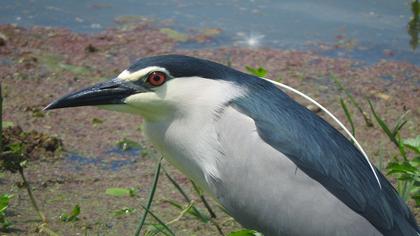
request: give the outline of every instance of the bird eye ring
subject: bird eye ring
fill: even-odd
[[[163,84],[166,80],[166,74],[162,72],[156,71],[154,72],[153,72],[148,75],[147,82],[153,86],[159,86]]]

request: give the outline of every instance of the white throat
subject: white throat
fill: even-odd
[[[207,79],[196,77],[187,77],[171,80],[166,83],[165,94],[165,101],[172,103],[175,111],[174,115],[166,119],[156,120],[145,120],[145,130],[146,134],[152,143],[163,153],[164,157],[205,190],[212,192],[209,186],[213,181],[219,177],[218,168],[219,161],[221,157],[220,149],[215,128],[215,123],[220,113],[231,100],[244,95],[247,92],[233,83],[227,81]]]

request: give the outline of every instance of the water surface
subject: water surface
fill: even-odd
[[[0,9],[0,23],[13,23],[23,26],[31,26],[36,25],[60,27],[66,27],[78,32],[97,32],[109,27],[116,27],[115,18],[122,16],[144,16],[158,21],[165,20],[173,20],[172,27],[178,30],[187,32],[192,29],[213,28],[222,28],[223,33],[219,40],[215,40],[216,44],[184,44],[183,47],[231,46],[232,45],[250,47],[269,47],[286,49],[309,50],[318,49],[320,44],[336,45],[339,49],[335,50],[320,51],[330,56],[343,56],[373,62],[383,59],[409,61],[416,64],[420,62],[417,52],[411,50],[409,43],[410,39],[406,27],[411,15],[409,0],[357,0],[353,1],[343,0],[236,0],[229,1],[215,0],[210,1],[204,0],[191,1],[179,0],[146,1],[138,0],[105,0],[101,1],[83,0],[66,1],[42,0],[21,1],[9,0],[3,0]]]

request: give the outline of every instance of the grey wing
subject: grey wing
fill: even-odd
[[[330,192],[354,211],[363,216],[385,235],[415,235],[418,229],[415,219],[408,208],[391,185],[379,171],[377,171],[382,187],[380,188],[368,164],[359,150],[334,128],[322,119],[297,103],[285,94],[267,82],[261,80],[253,83],[259,86],[254,89],[252,94],[234,101],[233,105],[243,113],[254,120],[258,134],[269,145],[282,153],[307,175],[316,180]]]
[[[246,227],[258,230],[266,235],[381,235],[371,223],[343,203],[318,182],[306,174],[285,155],[264,141],[259,134],[254,120],[231,106],[225,109],[216,122],[216,129],[218,140],[221,146],[220,151],[224,157],[219,160],[218,167],[220,179],[215,182],[216,194],[219,200],[232,216]]]

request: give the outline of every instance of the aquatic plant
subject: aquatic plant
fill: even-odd
[[[6,210],[8,209],[10,200],[13,196],[14,195],[7,194],[3,194],[1,195],[0,196],[0,223],[1,229],[2,231],[6,231],[10,228],[12,224],[6,217]]]
[[[2,115],[2,108],[3,98],[1,92],[1,83],[0,85],[0,137],[2,137],[0,140],[0,171],[8,171],[12,173],[19,173],[23,183],[23,187],[25,187],[29,196],[31,204],[35,211],[38,215],[42,223],[38,227],[39,232],[44,232],[51,236],[56,236],[57,234],[53,231],[47,227],[47,219],[44,213],[40,209],[34,196],[32,190],[32,188],[24,173],[24,170],[27,166],[28,160],[28,156],[24,146],[22,142],[18,142],[10,143],[6,145],[3,142]],[[4,228],[10,227],[11,224],[5,218],[4,211],[7,209],[10,198],[10,195],[3,195],[0,201],[0,222]]]
[[[387,171],[387,175],[396,179],[396,188],[400,195],[404,201],[409,201],[410,198],[414,200],[417,207],[420,206],[420,135],[418,135],[414,138],[405,138],[401,137],[401,130],[407,122],[406,116],[407,112],[400,115],[393,126],[386,122],[374,108],[372,103],[369,99],[368,102],[372,115],[377,123],[382,132],[386,134],[387,138],[393,143],[399,153],[393,156],[385,168]],[[338,78],[332,76],[333,79],[340,91],[342,91],[351,102],[351,103],[360,113],[364,119],[367,127],[374,127],[369,115],[362,108],[353,96],[341,83]],[[356,128],[349,110],[343,98],[339,99],[347,120],[351,126],[353,135],[356,133]],[[380,159],[380,164],[383,162]]]
[[[78,221],[79,219],[79,215],[81,211],[80,207],[77,203],[73,208],[71,212],[67,214],[68,213],[64,213],[59,216],[59,219],[64,222],[71,222]]]
[[[405,119],[405,114],[402,114],[395,123],[392,129],[390,125],[385,122],[375,110],[371,102],[368,100],[371,111],[380,127],[397,149],[400,155],[394,155],[392,159],[386,167],[387,175],[397,179],[396,187],[403,200],[408,201],[411,197],[416,203],[416,207],[420,206],[420,135],[418,135],[414,138],[401,138],[401,130],[407,122]]]

